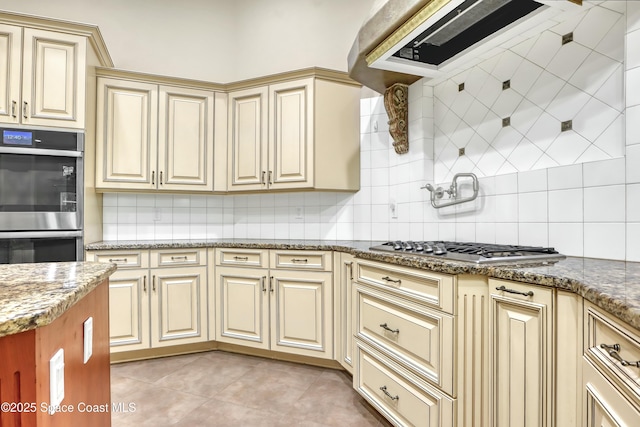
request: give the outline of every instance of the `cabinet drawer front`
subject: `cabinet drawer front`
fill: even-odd
[[[588,360],[583,359],[582,363],[583,367],[584,398],[583,402],[584,408],[584,415],[583,425],[590,426],[636,426],[640,417],[640,404],[631,402],[595,367]]]
[[[409,426],[453,426],[453,415],[454,401],[445,395],[425,384],[409,379],[401,369],[378,353],[370,349],[358,342],[356,350],[358,362],[355,383],[356,390],[395,425]]]
[[[217,265],[226,265],[255,267],[268,268],[268,251],[264,250],[246,249],[216,249],[217,255],[216,260]]]
[[[148,268],[149,264],[148,255],[148,251],[135,251],[105,251],[93,252],[93,261],[98,262],[117,264],[119,269],[130,268]]]
[[[397,300],[361,285],[357,285],[357,336],[382,351],[394,360],[410,368],[451,395],[453,395],[454,321],[452,316],[438,311],[422,308],[404,301]]]
[[[615,321],[587,302],[585,308],[585,317],[586,335],[584,343],[586,355],[592,360],[596,361],[598,366],[613,380],[626,389],[640,402],[640,367],[636,366],[636,362],[640,362],[640,338],[635,331]],[[631,364],[624,366],[622,360]]]
[[[331,269],[330,254],[325,252],[301,251],[277,251],[271,250],[271,268],[303,269],[328,271]]]
[[[373,285],[384,289],[391,290],[398,295],[424,303],[430,307],[435,308],[454,314],[455,276],[434,273],[423,270],[415,269],[368,261],[358,261],[357,266],[357,280],[361,283]]]
[[[206,265],[206,248],[200,249],[178,250],[155,250],[151,252],[151,264],[152,268],[160,267],[181,266]]]

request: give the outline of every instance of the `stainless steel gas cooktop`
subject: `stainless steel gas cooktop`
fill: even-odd
[[[551,264],[566,258],[552,248],[529,246],[490,244],[466,242],[436,241],[391,241],[380,245],[370,247],[370,250],[390,252],[404,254],[439,257],[450,260],[470,262],[478,264],[487,264],[496,263],[508,264],[526,262],[526,263],[537,262],[543,264]]]

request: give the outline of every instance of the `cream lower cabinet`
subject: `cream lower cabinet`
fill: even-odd
[[[0,23],[0,81],[4,82],[0,91],[0,123],[61,127],[85,129],[85,89],[87,58],[87,37],[79,35],[17,26]]]
[[[356,312],[355,305],[356,301],[355,292],[356,291],[354,275],[355,263],[355,257],[349,254],[336,252],[334,255],[334,265],[336,269],[334,272],[336,293],[335,294],[335,316],[336,352],[338,361],[344,369],[353,375],[354,359],[353,361],[355,344],[354,337],[355,314]]]
[[[353,82],[334,73],[327,74],[321,70],[315,70],[310,77],[294,79],[293,75],[261,79],[252,87],[229,91],[228,103],[228,191],[254,191],[296,189],[353,190],[359,190],[359,144],[356,132],[358,128],[359,88]]]
[[[354,388],[392,423],[401,426],[454,426],[457,392],[455,378],[456,369],[455,348],[456,344],[455,313],[456,277],[450,275],[362,260],[357,260],[355,273],[356,281],[355,350]]]
[[[118,263],[118,269],[110,279],[110,340],[112,353],[170,346],[207,341],[207,282],[206,249],[188,250],[116,251],[104,251],[88,252],[87,261]]]
[[[330,254],[317,252],[259,251],[236,249],[217,249],[216,286],[218,341],[263,349],[321,358],[333,359],[332,278]]]
[[[627,426],[640,426],[640,331],[614,319],[592,304],[585,301],[584,314],[584,353],[582,362],[583,370],[583,417],[582,425],[590,427]]]
[[[152,81],[108,77],[108,71],[97,79],[96,188],[109,189],[174,191],[179,190],[198,192],[213,190],[213,149],[214,92],[207,90],[181,86],[159,85]]]
[[[489,279],[490,295],[489,314],[490,399],[491,420],[490,425],[498,427],[511,427],[515,426],[534,427],[553,426],[553,406],[554,398],[553,375],[553,352],[554,326],[553,311],[554,289],[500,280]]]

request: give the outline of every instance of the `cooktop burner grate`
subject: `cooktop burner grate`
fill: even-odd
[[[390,241],[370,248],[372,250],[438,257],[453,260],[472,262],[480,264],[489,263],[515,263],[525,261],[535,261],[547,263],[556,262],[566,257],[559,253],[553,248],[549,247],[491,244],[468,242],[436,241]]]

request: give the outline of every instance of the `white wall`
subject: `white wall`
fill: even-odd
[[[155,0],[151,1],[131,0],[30,0],[26,1],[0,0],[0,9],[98,25],[117,68],[222,83],[314,66],[347,71],[346,57],[355,37],[368,12],[373,0],[245,0]]]

